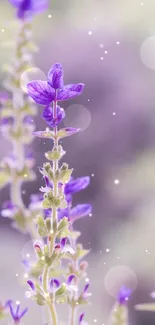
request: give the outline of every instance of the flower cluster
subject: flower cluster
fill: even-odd
[[[132,293],[130,289],[124,286],[122,287],[121,287],[118,293],[117,300],[113,308],[110,318],[109,324],[112,325],[120,325],[120,324],[124,325],[128,325],[128,314],[127,301],[128,301],[131,294]]]
[[[71,314],[70,324],[73,325],[75,320],[75,313],[78,306],[87,303],[89,295],[89,283],[85,284],[82,291],[79,290],[79,281],[86,276],[87,262],[81,260],[90,252],[87,250],[83,249],[82,245],[76,242],[80,234],[74,230],[74,223],[77,219],[82,218],[90,214],[92,209],[91,204],[81,204],[73,207],[73,194],[84,189],[88,186],[90,181],[89,177],[82,177],[75,179],[71,176],[73,170],[69,168],[67,164],[63,163],[60,166],[60,161],[65,153],[58,140],[76,133],[80,130],[71,128],[63,128],[58,131],[58,126],[62,121],[65,116],[64,109],[57,105],[58,101],[66,100],[77,96],[81,94],[84,88],[84,84],[73,84],[65,86],[63,82],[63,69],[61,65],[57,63],[53,65],[48,74],[47,81],[33,81],[28,84],[28,93],[35,102],[44,106],[42,117],[51,128],[44,131],[33,132],[37,136],[47,138],[53,140],[53,149],[45,154],[47,161],[40,170],[46,185],[40,188],[41,195],[32,195],[29,209],[39,213],[36,222],[38,233],[42,239],[34,243],[34,249],[38,260],[31,265],[25,259],[23,262],[27,269],[30,278],[27,282],[29,286],[30,290],[26,292],[26,297],[32,297],[40,305],[47,305],[51,314],[53,325],[58,325],[56,309],[56,303],[66,303],[70,306]],[[82,314],[79,319],[80,324],[84,322]],[[66,268],[64,260],[68,260],[69,262]],[[40,216],[41,207],[43,212]],[[60,277],[63,279],[61,282]]]
[[[33,102],[27,94],[22,91],[20,83],[22,73],[27,69],[32,67],[32,55],[35,49],[35,45],[32,40],[31,22],[33,15],[43,11],[48,7],[48,0],[8,0],[17,10],[17,16],[19,19],[19,33],[17,43],[15,44],[14,55],[11,64],[6,69],[7,75],[7,79],[4,84],[5,88],[9,91],[0,94],[0,118],[1,132],[5,138],[12,143],[13,151],[9,157],[3,159],[0,164],[0,189],[9,183],[10,183],[10,201],[5,203],[3,207],[2,215],[7,216],[12,218],[14,222],[13,224],[22,231],[28,232],[35,239],[37,235],[36,230],[32,222],[34,216],[24,205],[22,197],[22,184],[26,181],[31,181],[35,179],[35,175],[33,171],[34,161],[33,155],[25,149],[27,145],[30,145],[34,138],[33,134],[35,127],[33,122],[33,118],[36,114],[36,108]]]

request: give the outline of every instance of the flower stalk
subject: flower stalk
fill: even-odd
[[[39,305],[46,305],[49,309],[51,316],[51,321],[52,325],[56,325],[59,323],[56,310],[56,304],[65,303],[70,306],[71,314],[71,318],[70,325],[74,325],[76,308],[80,305],[86,304],[89,295],[87,292],[89,285],[85,285],[84,290],[79,295],[78,283],[79,279],[85,275],[86,265],[78,262],[89,252],[81,247],[83,246],[75,243],[80,233],[74,232],[73,227],[74,221],[87,215],[91,212],[91,205],[85,204],[72,208],[72,194],[87,187],[89,183],[89,177],[84,177],[74,180],[71,176],[73,170],[68,168],[68,165],[64,163],[59,166],[59,162],[65,153],[62,147],[59,143],[59,140],[67,136],[77,133],[79,130],[71,128],[58,129],[58,126],[62,121],[65,116],[64,110],[58,106],[58,100],[66,100],[80,95],[85,85],[81,84],[64,86],[63,81],[63,70],[61,65],[57,63],[53,65],[48,74],[48,81],[33,81],[28,84],[28,93],[35,102],[45,106],[42,115],[43,118],[51,129],[34,132],[37,137],[52,139],[53,143],[52,151],[46,152],[45,155],[49,162],[44,163],[40,171],[42,174],[46,185],[40,189],[43,194],[42,206],[44,210],[44,217],[38,216],[36,223],[38,227],[38,232],[41,237],[44,237],[44,244],[40,244],[36,243],[34,246],[36,253],[39,258],[33,270],[40,271],[41,281],[37,272],[33,272],[35,275],[35,283],[31,280],[27,280],[30,287],[31,296],[36,300]],[[70,260],[69,267],[64,267],[64,259]],[[65,281],[61,283],[58,276],[63,276]],[[32,276],[31,270],[29,275]]]
[[[0,104],[1,130],[4,137],[12,143],[13,152],[10,157],[3,159],[0,165],[0,189],[9,183],[10,183],[10,202],[4,204],[4,208],[2,211],[2,216],[10,217],[13,221],[14,226],[21,231],[28,232],[32,239],[36,239],[38,236],[34,222],[35,213],[25,206],[22,195],[22,185],[26,182],[35,180],[35,175],[33,171],[34,161],[32,155],[26,153],[26,146],[31,144],[33,140],[33,133],[35,126],[32,119],[36,114],[36,108],[33,101],[30,98],[21,88],[21,74],[32,67],[33,52],[37,49],[32,40],[32,19],[33,15],[40,11],[43,11],[47,6],[48,0],[38,0],[35,8],[32,0],[24,1],[26,0],[17,1],[13,0],[9,0],[11,4],[17,8],[17,15],[19,22],[19,31],[17,40],[14,51],[14,57],[10,66],[6,67],[7,79],[4,84],[5,87],[8,92],[0,95]]]

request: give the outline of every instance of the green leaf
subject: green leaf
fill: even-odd
[[[36,297],[36,301],[38,305],[42,306],[46,304],[46,300],[45,300],[44,296],[39,293],[37,293]]]
[[[49,131],[36,131],[38,132],[33,132],[33,135],[37,137],[50,139],[54,139],[55,138],[54,133],[55,132]]]
[[[42,273],[43,265],[41,268],[38,264],[38,266],[34,267],[33,266],[30,272],[30,275],[35,278],[38,278]]]
[[[67,289],[67,287],[65,283],[63,283],[59,289],[55,292],[55,296],[57,297],[65,293],[66,293]]]
[[[69,182],[71,175],[73,171],[73,169],[70,169],[66,170],[60,170],[60,177],[59,177],[61,182],[64,184]]]
[[[50,278],[55,278],[65,274],[65,270],[64,269],[60,269],[54,268],[52,267],[50,270],[49,274]]]
[[[69,229],[67,228],[69,227],[66,227],[61,230],[63,231],[60,231],[57,235],[58,238],[62,238],[69,237],[70,233]]]
[[[67,297],[64,293],[63,295],[56,297],[56,303],[61,304],[66,304],[67,302]]]
[[[4,187],[6,184],[7,186],[7,184],[10,180],[10,176],[8,175],[9,174],[4,171],[0,171],[0,188]]]
[[[79,260],[80,259],[87,255],[90,251],[90,250],[83,249],[82,245],[80,244],[77,245],[76,256]]]
[[[64,228],[69,224],[68,222],[68,218],[66,217],[64,217],[60,222],[58,226],[58,231],[60,231]]]
[[[38,216],[37,221],[37,225],[43,228],[45,227],[45,222],[43,217],[42,216]]]
[[[71,135],[73,135],[79,132],[80,130],[81,129],[71,128],[64,128],[60,130],[59,130],[57,134],[57,136],[59,139],[70,136]]]
[[[51,260],[53,259],[47,256],[45,256],[45,260],[46,264],[50,267],[51,266],[53,261]]]
[[[56,161],[60,159],[61,157],[61,155],[59,151],[56,150],[58,149],[53,149],[53,151],[48,151],[50,152],[45,153],[45,157],[49,160],[52,161]]]
[[[46,260],[41,258],[37,263],[36,268],[40,268],[39,269],[44,267],[44,266],[46,262],[44,261]]]
[[[47,230],[46,229],[39,226],[38,227],[38,232],[41,237],[44,237],[48,235]]]
[[[46,218],[46,222],[45,220],[46,224],[46,227],[49,232],[51,231],[51,219],[50,218]]]

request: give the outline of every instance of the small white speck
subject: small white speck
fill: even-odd
[[[24,174],[25,179],[27,176],[27,174]]]
[[[121,43],[118,41],[115,43],[118,45]]]
[[[100,252],[101,253],[102,253],[101,249]]]
[[[115,179],[114,182],[115,185],[117,185],[121,182],[117,179]]]
[[[92,217],[92,213],[91,214],[90,212],[89,217]]]
[[[105,46],[102,44],[99,45],[101,49],[102,48]]]
[[[145,252],[148,253],[148,249],[146,249]]]
[[[28,298],[29,298],[33,295],[32,294],[30,291],[26,291],[25,293],[25,297]]]
[[[145,5],[143,4],[145,3],[141,2],[141,6]]]
[[[78,305],[78,302],[76,302],[76,305]]]
[[[111,251],[110,250],[108,247],[106,250],[107,253]]]
[[[113,112],[113,116],[117,115],[115,114],[117,113]]]
[[[28,274],[26,272],[24,275],[24,278],[28,278]]]
[[[105,54],[109,54],[108,53],[107,49],[106,51],[104,51]]]
[[[86,277],[85,282],[89,282],[90,281],[88,277],[87,279]]]
[[[20,305],[20,301],[16,301],[16,305]]]
[[[95,324],[97,321],[97,319],[94,319]]]
[[[120,259],[120,257],[117,257],[117,259]]]
[[[50,14],[49,13],[48,18],[52,18],[52,15]]]
[[[88,31],[88,35],[92,35],[92,31]]]
[[[102,60],[105,58],[103,57],[99,58]]]
[[[91,174],[92,177],[94,177],[94,174]]]
[[[88,99],[88,102],[90,102],[90,99]]]
[[[87,243],[90,244],[90,242]]]
[[[30,255],[28,252],[26,255],[29,259]]]
[[[0,30],[3,32],[4,32],[4,29]]]
[[[104,262],[104,265],[106,265],[106,262]]]
[[[18,277],[18,274],[16,272],[16,277]]]

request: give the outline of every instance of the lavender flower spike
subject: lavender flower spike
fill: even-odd
[[[38,13],[40,13],[47,9],[48,7],[48,0],[9,0],[10,3],[16,8],[17,8],[17,17],[20,19],[24,19],[28,17],[30,17]]]
[[[20,313],[19,309],[20,311],[20,302],[15,309],[14,307],[13,309],[12,302],[11,300],[7,302],[7,304],[10,309],[10,311],[12,318],[16,324],[19,324],[21,319],[25,314],[28,310],[28,308],[26,308],[22,311]]]
[[[51,67],[51,68],[48,73],[48,80],[46,81],[42,81],[38,80],[30,82],[27,86],[28,92],[28,93],[33,100],[37,103],[46,106],[46,105],[50,105],[53,101],[61,101],[71,99],[81,94],[84,88],[84,84],[83,83],[75,84],[70,84],[66,86],[64,86],[63,81],[63,69],[61,64],[57,63]]]

